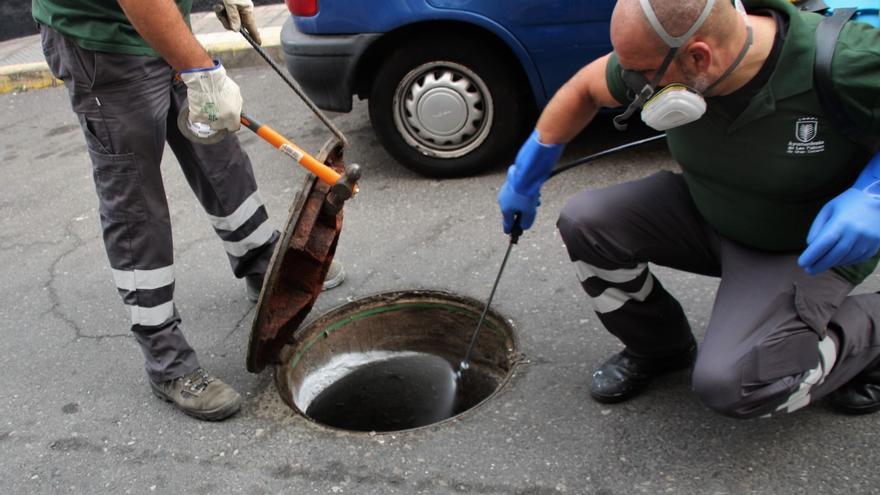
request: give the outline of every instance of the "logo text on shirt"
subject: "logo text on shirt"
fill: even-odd
[[[813,154],[825,151],[825,144],[824,140],[816,140],[819,128],[818,119],[814,117],[805,117],[797,119],[795,127],[795,141],[789,141],[787,148],[787,153],[792,154]]]

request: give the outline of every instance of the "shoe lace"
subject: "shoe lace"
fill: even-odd
[[[182,388],[194,394],[198,394],[204,390],[209,384],[215,380],[215,378],[211,376],[202,368],[198,368],[189,374],[177,380],[183,380]]]

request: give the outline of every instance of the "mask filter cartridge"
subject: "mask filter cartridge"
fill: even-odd
[[[693,89],[682,84],[670,84],[653,96],[642,108],[641,117],[645,124],[658,131],[663,131],[699,120],[706,111],[706,103],[700,93]]]

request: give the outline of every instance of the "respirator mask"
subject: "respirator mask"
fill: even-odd
[[[625,130],[627,126],[626,122],[637,110],[641,109],[641,118],[649,126],[659,131],[663,131],[693,122],[702,117],[706,110],[706,103],[702,93],[682,83],[673,83],[658,91],[656,89],[676,55],[678,49],[697,32],[707,19],[714,5],[716,0],[708,0],[702,12],[695,22],[683,35],[676,37],[669,35],[658,20],[649,0],[640,0],[640,4],[652,28],[670,49],[652,80],[648,80],[640,71],[622,70],[622,78],[628,88],[635,96],[633,100],[622,114],[615,116],[613,120],[615,127],[619,130]],[[714,87],[729,76],[744,58],[753,41],[752,28],[746,20],[747,38],[737,57],[723,74],[704,91],[708,92]],[[745,20],[747,14],[740,0],[734,0],[734,6]]]

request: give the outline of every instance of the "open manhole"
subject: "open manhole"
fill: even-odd
[[[381,294],[353,301],[316,318],[302,327],[319,295],[337,246],[343,222],[342,208],[327,208],[334,190],[309,174],[292,203],[288,219],[274,251],[260,295],[248,346],[247,369],[254,373],[273,366],[279,395],[292,409],[323,425],[344,430],[385,432],[407,430],[441,422],[476,407],[501,388],[513,370],[517,354],[516,342],[512,327],[499,314],[489,310],[467,368],[459,377],[455,372],[463,358],[485,303],[445,292],[417,290]],[[342,161],[342,144],[330,140],[316,158],[336,171],[354,177]]]
[[[490,310],[475,346],[470,365],[458,378],[455,373],[466,349],[484,304],[472,299],[438,291],[407,291],[381,294],[349,303],[325,314],[295,334],[295,343],[282,350],[281,362],[276,368],[276,383],[283,399],[290,407],[316,422],[339,429],[382,432],[406,430],[441,422],[476,407],[496,392],[506,381],[515,363],[516,343],[512,327],[498,314]]]

